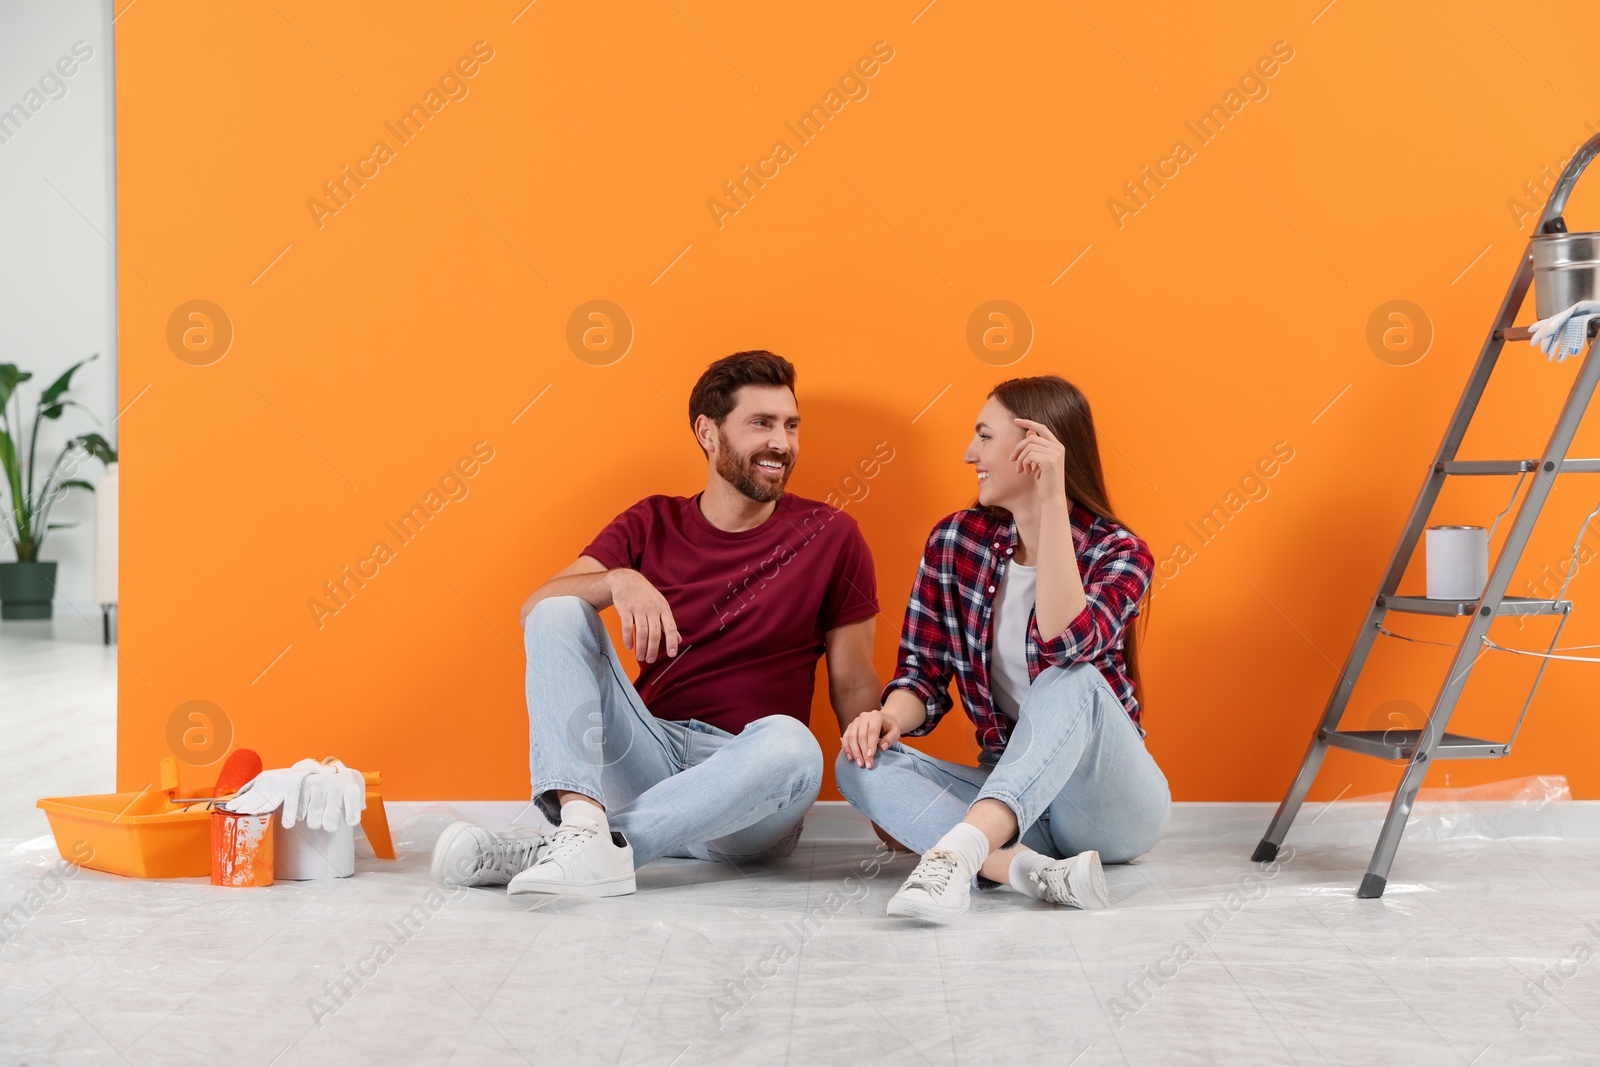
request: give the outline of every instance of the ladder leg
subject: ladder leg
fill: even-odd
[[[1382,896],[1392,862],[1418,792],[1430,762],[1426,753],[1419,750],[1413,757],[1393,798],[1367,871],[1357,892],[1359,898],[1376,898]]]
[[[1320,768],[1329,746],[1322,738],[1322,730],[1318,729],[1314,734],[1305,754],[1301,767],[1252,856],[1252,862],[1267,862],[1276,858],[1279,849]]]

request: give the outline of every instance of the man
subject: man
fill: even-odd
[[[508,892],[610,897],[635,891],[635,868],[663,855],[743,862],[788,855],[797,843],[805,813],[820,791],[822,753],[808,726],[817,658],[826,653],[830,700],[841,727],[876,704],[881,683],[871,661],[877,601],[872,555],[854,520],[839,510],[784,491],[798,456],[799,422],[793,365],[768,351],[738,352],[710,365],[693,389],[688,407],[691,427],[708,463],[706,488],[692,497],[650,496],[618,515],[572,563],[535,591],[523,606],[533,800],[557,827],[548,839],[528,828],[499,832],[460,821],[447,829],[435,847],[433,875],[453,885],[508,884]],[[623,642],[639,661],[639,676],[631,684],[598,612],[610,606],[619,612]],[[652,445],[643,442],[632,454],[645,459]]]

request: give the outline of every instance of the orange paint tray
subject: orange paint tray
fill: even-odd
[[[161,761],[161,790],[150,785],[137,792],[39,799],[35,805],[46,812],[61,858],[88,868],[137,878],[209,877],[211,866],[210,813],[209,806],[175,802],[178,791],[176,760],[169,756]],[[378,858],[395,858],[381,795],[369,789],[361,824]],[[364,772],[369,786],[379,784],[378,772]]]
[[[173,801],[177,791],[176,763],[168,756],[161,763],[162,791],[152,784],[137,792],[39,799],[36,806],[45,810],[62,859],[93,869],[137,878],[209,877],[210,870],[210,811],[202,805],[188,810]]]

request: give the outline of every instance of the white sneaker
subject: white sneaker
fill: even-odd
[[[533,865],[514,877],[508,885],[508,896],[537,893],[597,897],[631,894],[636,888],[632,848],[620,832],[601,833],[598,826],[569,819],[559,826]]]
[[[532,865],[547,840],[533,827],[512,827],[498,832],[463,821],[457,821],[446,828],[437,841],[430,865],[430,874],[436,881],[453,886],[505,885],[515,876]]]
[[[956,852],[945,848],[934,848],[925,853],[907,880],[889,902],[887,908],[887,915],[939,921],[951,918],[967,912],[970,902],[971,872],[967,871]]]
[[[1028,873],[1029,882],[1041,893],[1042,899],[1054,903],[1084,909],[1100,909],[1109,905],[1109,895],[1098,851],[1088,850],[1069,858],[1056,860]]]

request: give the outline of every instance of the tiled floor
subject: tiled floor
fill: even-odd
[[[846,810],[819,809],[796,855],[757,870],[665,859],[642,870],[633,897],[512,905],[500,890],[439,892],[427,880],[427,844],[451,816],[441,805],[398,810],[400,860],[358,859],[355,878],[228,891],[199,880],[141,882],[81,869],[61,879],[35,796],[110,790],[112,652],[86,642],[52,640],[0,627],[0,745],[9,772],[0,792],[0,905],[14,921],[0,948],[0,1062],[8,1064],[769,1064],[1507,1064],[1600,1062],[1600,866],[1585,804],[1420,806],[1381,900],[1356,900],[1352,890],[1368,858],[1382,806],[1344,803],[1305,812],[1276,868],[1247,861],[1272,806],[1180,804],[1167,838],[1137,863],[1106,868],[1114,906],[1098,913],[1058,909],[997,889],[979,895],[964,922],[931,929],[885,918],[884,904],[912,864],[902,855],[876,871],[866,826]],[[1521,836],[1543,827],[1565,828],[1569,837]]]

